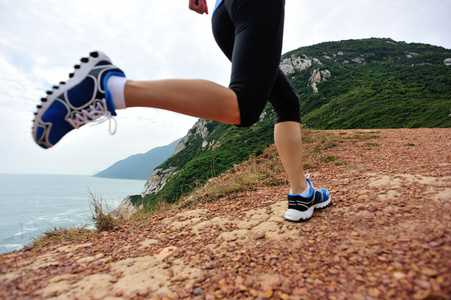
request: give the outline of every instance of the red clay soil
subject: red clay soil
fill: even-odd
[[[451,299],[451,129],[399,129],[395,130],[349,130],[316,132],[335,143],[321,149],[306,143],[306,163],[315,186],[329,188],[334,205],[315,213],[309,222],[299,223],[286,222],[283,217],[287,206],[286,197],[287,185],[262,186],[236,194],[232,199],[225,197],[187,208],[170,209],[145,220],[129,222],[108,232],[93,234],[79,240],[43,246],[0,256],[0,299],[165,299]]]

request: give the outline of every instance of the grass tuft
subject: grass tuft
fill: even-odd
[[[95,195],[89,190],[90,198],[90,206],[92,214],[90,218],[93,222],[97,232],[109,231],[124,221],[123,217],[113,218],[112,212],[109,208],[107,203],[101,198],[97,199]]]
[[[59,227],[55,227],[46,231],[40,237],[33,238],[32,247],[35,248],[39,248],[45,245],[50,244],[57,244],[61,242],[71,241],[79,239],[84,237],[92,233],[92,230],[87,228],[87,226],[79,227],[73,226],[69,228]]]
[[[237,193],[254,189],[258,186],[268,186],[283,185],[287,184],[286,178],[281,178],[278,175],[282,173],[283,169],[275,147],[271,146],[264,150],[262,154],[258,157],[252,157],[247,161],[239,165],[235,165],[232,169],[228,170],[219,177],[210,179],[205,185],[197,187],[191,194],[182,198],[181,206],[185,207],[221,198],[235,199]]]

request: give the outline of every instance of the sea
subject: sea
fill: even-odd
[[[94,228],[91,219],[92,213],[90,204],[91,194],[97,199],[107,205],[109,210],[115,209],[129,195],[140,194],[145,184],[145,180],[130,180],[99,178],[86,175],[46,175],[24,174],[0,174],[0,254],[17,250],[31,244],[34,240],[48,230],[56,228],[68,228],[72,226]]]

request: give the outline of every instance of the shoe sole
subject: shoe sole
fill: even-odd
[[[329,199],[326,201],[312,206],[307,210],[303,212],[293,209],[288,209],[285,214],[285,219],[292,222],[304,222],[309,220],[312,216],[315,209],[323,209],[330,205],[332,202],[331,203],[331,198],[329,195]]]
[[[95,51],[97,57],[93,57],[92,52],[89,57],[89,61],[85,63],[82,63],[80,68],[75,70],[72,77],[69,78],[64,84],[60,84],[52,89],[48,94],[45,101],[41,101],[41,108],[39,108],[35,116],[33,123],[33,129],[32,131],[33,137],[36,141],[37,132],[41,118],[47,110],[54,102],[60,95],[65,93],[82,82],[99,62],[104,61],[111,63],[110,59],[107,55],[100,51]]]

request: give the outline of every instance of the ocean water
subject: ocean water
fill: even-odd
[[[145,181],[141,180],[127,180],[99,178],[82,175],[42,175],[20,174],[0,174],[0,254],[20,249],[25,246],[31,244],[34,238],[55,227],[87,226],[93,228],[90,218],[92,214],[90,204],[90,190],[97,199],[103,199],[107,204],[109,209],[114,209],[129,195],[135,195],[140,193],[144,187]]]

